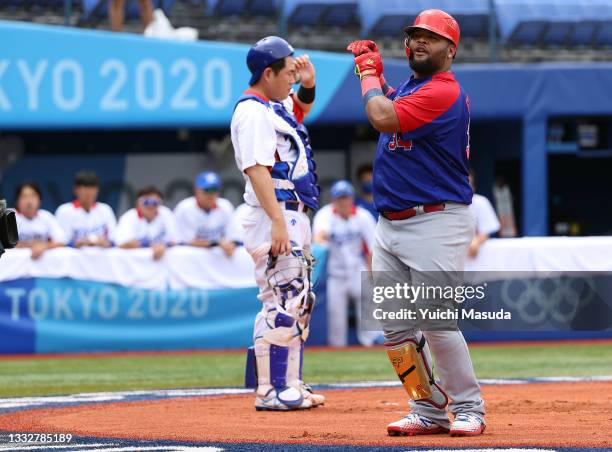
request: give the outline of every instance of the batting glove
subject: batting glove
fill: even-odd
[[[353,41],[347,46],[347,50],[351,52],[354,56],[358,56],[370,52],[379,52],[378,46],[374,41],[368,40],[361,40],[357,41]]]
[[[367,77],[373,76],[374,77],[379,78],[383,71],[383,66],[382,59],[379,53],[375,52],[369,52],[355,57],[355,74],[362,80]]]

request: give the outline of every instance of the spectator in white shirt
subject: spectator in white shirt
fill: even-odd
[[[221,186],[221,179],[216,173],[207,171],[199,174],[195,180],[194,189],[194,196],[185,199],[178,204],[174,211],[180,238],[182,243],[188,245],[207,248],[217,246],[223,249],[226,255],[231,256],[235,249],[236,244],[227,239],[227,231],[234,209],[233,205],[226,199],[219,197]]]
[[[57,210],[55,215],[66,236],[69,245],[78,248],[86,246],[93,246],[108,247],[112,246],[112,240],[116,226],[116,219],[113,211],[109,205],[97,201],[99,190],[99,180],[97,174],[91,171],[81,171],[75,175],[74,188],[75,200],[61,205]]]
[[[19,236],[19,242],[17,247],[32,249],[31,258],[35,260],[40,258],[46,250],[58,247],[64,246],[66,240],[63,231],[54,216],[46,210],[40,209],[41,201],[41,193],[37,183],[25,182],[18,186],[15,194],[16,218]]]
[[[120,217],[116,231],[115,240],[118,247],[127,249],[149,247],[153,249],[153,258],[157,260],[162,258],[167,248],[178,243],[178,236],[174,216],[171,210],[162,205],[162,194],[155,186],[149,186],[140,190],[137,195],[136,207],[129,210]]]
[[[475,234],[468,251],[468,255],[472,258],[476,257],[482,245],[488,240],[490,236],[498,232],[500,228],[500,223],[493,207],[489,200],[485,197],[476,193],[475,175],[472,170],[469,177],[470,183],[474,192],[470,209],[475,221]]]

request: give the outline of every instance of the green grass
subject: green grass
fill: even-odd
[[[245,359],[244,354],[228,353],[224,354],[183,354],[95,356],[90,357],[6,359],[0,361],[0,397],[59,394],[85,392],[242,385]],[[515,377],[612,375],[612,344],[557,344],[542,346],[516,346],[476,347],[472,349],[472,355],[478,378]],[[305,379],[312,383],[328,383],[346,381],[375,380],[392,380],[396,378],[383,349],[351,350],[337,351],[315,350],[307,352],[305,359]]]

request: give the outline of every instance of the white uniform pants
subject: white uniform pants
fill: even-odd
[[[259,288],[258,299],[263,302],[262,310],[255,319],[254,332],[254,338],[261,336],[267,327],[265,320],[265,312],[275,306],[273,293],[266,280],[265,272],[268,262],[268,253],[257,253],[258,248],[266,243],[271,243],[271,221],[262,207],[248,207],[243,218],[244,238],[244,246],[254,259],[256,282]],[[310,220],[305,213],[288,210],[283,210],[288,230],[290,240],[298,247],[310,250],[311,232]]]
[[[361,345],[367,346],[371,346],[380,333],[375,331],[362,331],[361,326],[361,311],[360,307],[361,295],[361,268],[345,276],[333,275],[329,275],[327,281],[327,332],[328,344],[334,346],[346,346],[348,342],[348,324],[349,304],[350,300],[354,300],[357,322],[357,338]]]

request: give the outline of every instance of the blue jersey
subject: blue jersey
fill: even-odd
[[[402,132],[380,134],[374,166],[374,202],[379,212],[398,211],[424,204],[437,204],[443,202],[453,202],[470,205],[473,193],[469,183],[469,99],[451,72],[443,72],[424,79],[412,78],[387,95],[393,101]]]

